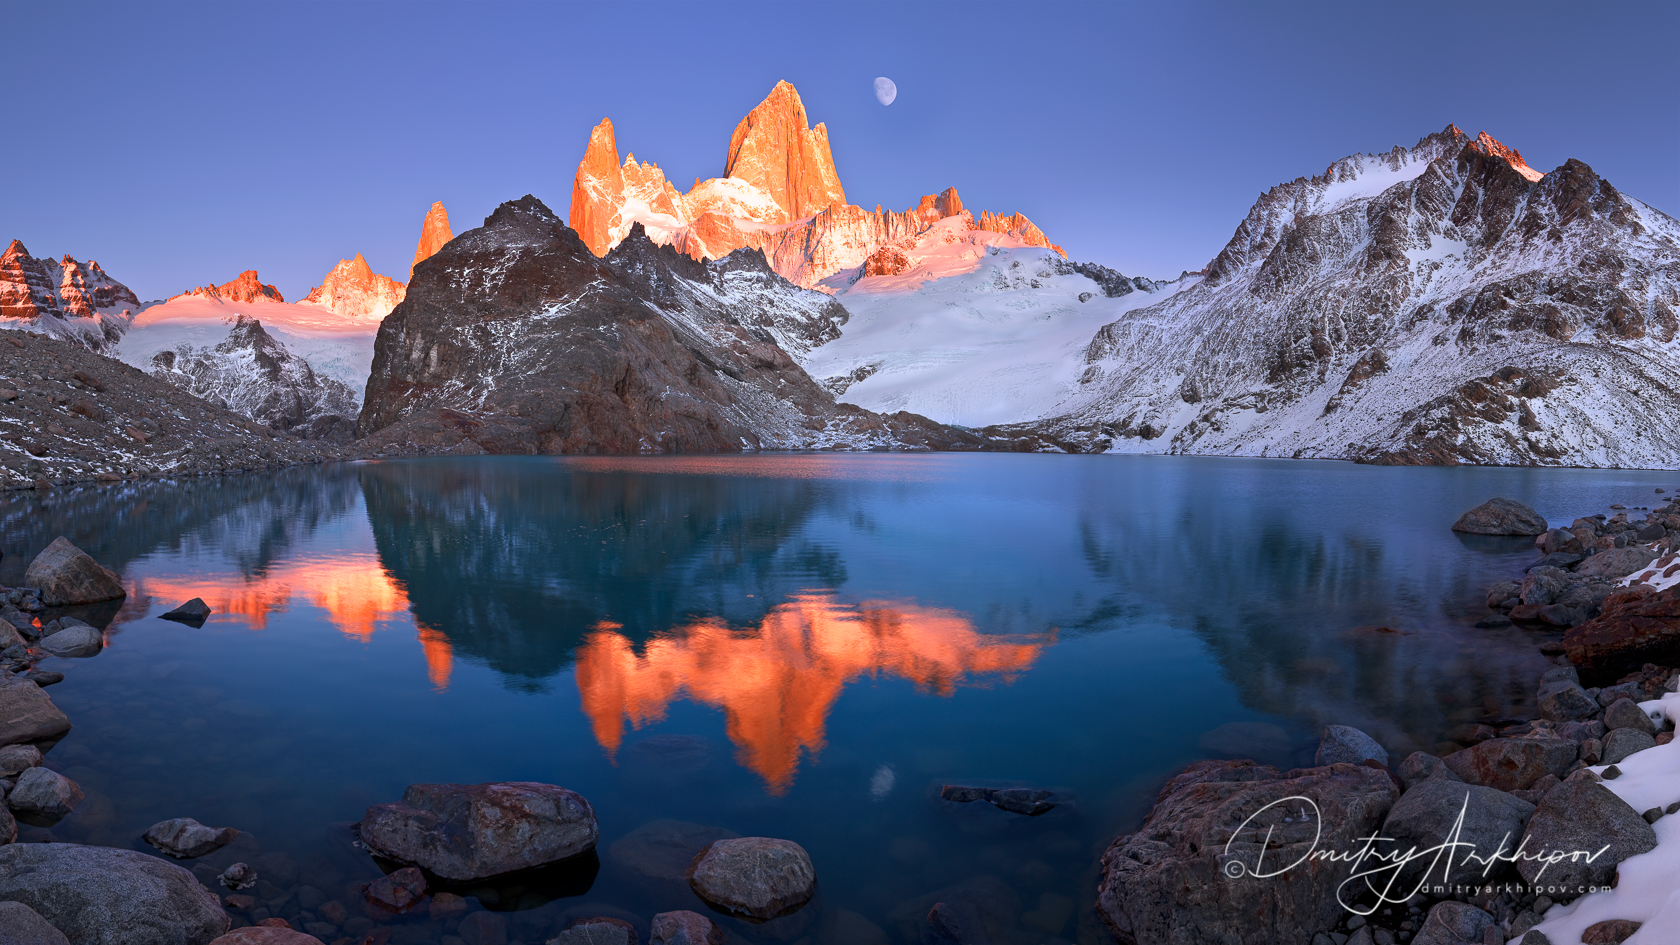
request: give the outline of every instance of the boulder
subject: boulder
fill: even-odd
[[[1578,758],[1579,745],[1571,739],[1548,737],[1493,738],[1447,756],[1442,761],[1465,782],[1494,788],[1501,791],[1526,789],[1546,774],[1562,777]]]
[[[707,918],[691,911],[680,910],[656,914],[653,918],[649,945],[721,945],[723,938],[721,931]]]
[[[1576,568],[1576,574],[1587,577],[1596,577],[1612,580],[1621,578],[1646,566],[1657,557],[1656,552],[1644,546],[1630,546],[1622,548],[1612,548],[1595,554],[1588,558]]]
[[[1267,945],[1307,941],[1312,931],[1331,928],[1347,915],[1336,894],[1348,869],[1318,857],[1263,879],[1253,875],[1304,859],[1313,850],[1346,850],[1379,828],[1400,792],[1385,770],[1342,764],[1284,772],[1249,761],[1207,761],[1194,763],[1167,783],[1140,831],[1117,839],[1103,855],[1098,912],[1124,945],[1216,942],[1226,945]],[[1317,809],[1309,807],[1295,797],[1310,798]]]
[[[70,722],[38,685],[27,680],[0,673],[0,746],[58,739],[71,730]]]
[[[696,855],[685,874],[689,885],[705,902],[725,913],[760,920],[767,920],[792,913],[803,907],[814,896],[816,881],[815,869],[806,851],[795,842],[755,836],[715,841]]]
[[[191,818],[175,818],[154,824],[142,837],[148,843],[169,855],[178,858],[193,858],[206,855],[224,846],[239,835],[239,831],[229,827],[212,829]]]
[[[393,913],[404,913],[418,905],[426,897],[427,883],[420,869],[413,867],[404,867],[369,884],[365,891],[365,898],[375,905]]]
[[[43,763],[43,756],[39,749],[31,745],[19,744],[0,747],[0,778],[12,778],[30,768],[37,767]]]
[[[7,796],[6,803],[15,812],[45,818],[61,818],[71,813],[85,797],[78,784],[55,771],[44,767],[33,767],[20,774],[15,786]]]
[[[64,934],[27,906],[20,902],[0,901],[0,945],[70,945]]]
[[[210,945],[323,945],[322,941],[314,936],[285,927],[257,925],[237,929],[215,939]]]
[[[1680,663],[1680,583],[1653,593],[1607,596],[1603,611],[1599,616],[1571,629],[1560,641],[1563,651],[1573,665],[1595,682],[1609,682],[1648,663],[1672,666]]]
[[[1611,703],[1604,714],[1604,725],[1610,730],[1630,728],[1655,736],[1657,728],[1652,718],[1631,699],[1624,696]]]
[[[85,625],[77,625],[64,628],[52,635],[43,637],[40,645],[55,657],[84,658],[98,655],[104,649],[104,641],[102,633],[93,627]]]
[[[1314,764],[1321,766],[1337,763],[1362,764],[1367,760],[1374,760],[1386,767],[1389,762],[1388,752],[1370,736],[1358,729],[1342,725],[1327,725],[1323,731]]]
[[[635,928],[630,922],[617,918],[594,916],[574,918],[567,928],[548,940],[547,945],[639,945],[639,938]]]
[[[0,804],[0,845],[10,844],[16,841],[18,829],[15,818],[4,804]],[[0,789],[5,787],[4,782],[0,782]],[[4,794],[5,790],[0,790],[0,794]]]
[[[1038,816],[1059,806],[1059,802],[1053,799],[1056,793],[1050,790],[1021,787],[1000,789],[962,785],[943,785],[940,792],[941,799],[958,803],[986,801],[1003,810],[1028,816]]]
[[[229,920],[218,899],[183,868],[138,851],[60,843],[31,843],[0,846],[0,900],[17,901],[31,908],[78,945],[206,945],[228,930]]]
[[[1655,848],[1657,841],[1653,828],[1634,809],[1601,784],[1585,778],[1567,780],[1546,794],[1529,820],[1523,839],[1523,855],[1517,867],[1525,882],[1544,885],[1553,900],[1565,901],[1576,898],[1589,886],[1608,886],[1620,861]],[[1566,858],[1550,863],[1534,858],[1546,854],[1561,854]]]
[[[27,645],[27,641],[15,626],[7,620],[0,618],[0,652],[14,646]]]
[[[1656,746],[1654,736],[1644,731],[1632,728],[1620,728],[1609,732],[1603,740],[1601,754],[1599,763],[1607,765],[1616,764],[1633,754]]]
[[[1393,838],[1393,844],[1377,848],[1380,853],[1430,850],[1447,842],[1456,828],[1456,841],[1474,846],[1453,848],[1450,859],[1443,855],[1436,866],[1433,856],[1414,861],[1432,871],[1425,877],[1420,869],[1409,873],[1401,886],[1409,890],[1422,878],[1433,884],[1444,882],[1450,885],[1471,884],[1483,876],[1497,880],[1510,866],[1502,861],[1487,873],[1487,863],[1496,853],[1513,854],[1529,817],[1535,812],[1535,805],[1493,788],[1438,779],[1424,781],[1407,790],[1389,812],[1383,828],[1383,836]]]
[[[1643,923],[1625,919],[1610,919],[1593,924],[1583,931],[1581,938],[1583,945],[1620,945],[1641,928]]]
[[[201,598],[194,598],[173,610],[160,615],[161,618],[201,628],[212,610]]]
[[[1521,503],[1501,497],[1497,497],[1464,513],[1452,527],[1453,531],[1471,534],[1511,536],[1540,536],[1549,529],[1546,520],[1533,509]]]
[[[126,597],[119,575],[101,566],[90,556],[61,536],[55,540],[32,561],[26,571],[25,580],[28,585],[40,589],[40,602],[49,606],[90,603]]]
[[[1543,717],[1553,721],[1570,721],[1590,718],[1600,710],[1596,701],[1577,683],[1564,680],[1543,683],[1537,694],[1537,705]]]
[[[1405,789],[1409,790],[1417,784],[1429,779],[1442,779],[1453,782],[1463,782],[1461,778],[1437,756],[1419,751],[1407,756],[1396,772],[1401,779]]]
[[[1421,928],[1410,945],[1459,945],[1466,942],[1480,942],[1484,940],[1485,930],[1496,925],[1496,920],[1488,913],[1469,904],[1450,900],[1437,903],[1430,911]]]
[[[369,807],[359,827],[359,836],[371,852],[397,862],[418,866],[443,879],[455,881],[477,880],[561,861],[593,849],[600,834],[593,808],[581,795],[561,787],[533,782],[505,782],[474,785],[422,784],[408,786],[401,802]]]

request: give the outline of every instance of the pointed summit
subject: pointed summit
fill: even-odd
[[[1529,167],[1517,150],[1504,145],[1484,131],[1479,133],[1478,137],[1466,146],[1486,155],[1503,159],[1522,176],[1532,182],[1540,180],[1545,174]]]
[[[246,270],[234,280],[219,286],[201,286],[171,298],[178,298],[184,296],[199,296],[233,302],[252,302],[264,299],[277,302],[285,302],[283,296],[275,286],[262,284],[256,270]]]
[[[772,222],[788,222],[808,217],[830,207],[847,203],[834,164],[824,123],[810,129],[805,108],[796,89],[786,81],[779,81],[769,95],[740,121],[731,138],[724,176],[745,181],[766,192],[787,215],[786,219]]]
[[[422,231],[410,272],[412,279],[413,268],[434,254],[453,238],[446,209],[441,202],[434,202],[424,219]],[[362,259],[358,253],[357,260]]]
[[[353,259],[340,261],[317,288],[313,289],[304,300],[327,308],[340,315],[352,318],[374,317],[381,319],[406,297],[404,284],[388,277],[374,273],[364,257],[359,252]]]
[[[624,179],[617,152],[613,126],[609,118],[604,118],[591,132],[586,152],[576,171],[570,209],[570,225],[596,255],[604,255],[611,245],[611,224],[620,204],[624,186]]]

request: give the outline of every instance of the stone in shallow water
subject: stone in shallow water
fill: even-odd
[[[573,919],[568,927],[548,941],[548,945],[638,945],[639,937],[633,925],[627,921],[611,917],[591,916]]]
[[[805,905],[815,893],[816,875],[807,852],[797,843],[776,838],[746,837],[714,842],[696,856],[686,872],[690,887],[708,904],[727,913],[765,920],[792,913]]]
[[[40,646],[55,656],[66,658],[84,658],[99,655],[104,649],[103,635],[97,629],[84,625],[65,627],[58,632],[43,638]]]
[[[152,825],[142,837],[146,842],[172,856],[179,858],[193,858],[206,855],[224,846],[239,835],[239,831],[229,827],[212,829],[191,818],[175,818]]]
[[[27,843],[0,847],[0,900],[18,901],[34,910],[78,945],[205,945],[228,930],[229,918],[215,895],[198,883],[188,871],[157,857],[135,851],[60,843]]]
[[[62,736],[71,730],[70,722],[40,687],[32,682],[13,676],[0,674],[0,746],[49,740]]]
[[[212,611],[201,598],[194,598],[175,609],[160,616],[161,618],[197,627],[201,627]]]
[[[9,745],[0,748],[0,777],[11,778],[30,768],[41,766],[44,757],[39,749],[31,745]]]
[[[653,919],[649,945],[721,945],[723,938],[722,932],[707,918],[691,911],[680,910],[656,914]]]
[[[7,796],[6,802],[14,812],[44,819],[61,818],[71,813],[85,797],[78,784],[55,771],[44,767],[33,767],[20,774],[15,787]]]
[[[417,905],[425,896],[427,889],[425,878],[418,868],[406,867],[380,878],[369,885],[365,891],[365,897],[369,902],[392,912],[403,913]]]
[[[90,556],[61,536],[56,539],[31,562],[26,571],[25,580],[28,585],[41,589],[40,602],[49,606],[90,603],[126,597],[119,575],[100,565]]]
[[[1388,752],[1373,738],[1359,729],[1343,725],[1329,725],[1324,728],[1315,758],[1315,765],[1322,766],[1337,763],[1363,764],[1367,760],[1374,760],[1385,766],[1390,762]]]
[[[371,852],[397,862],[416,865],[441,878],[456,881],[483,879],[564,860],[593,849],[600,833],[592,807],[580,794],[557,786],[532,782],[508,782],[475,785],[425,784],[410,785],[400,803],[370,806],[359,828],[359,835]]]

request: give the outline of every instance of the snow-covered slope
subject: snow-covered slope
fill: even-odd
[[[1343,159],[1318,177],[1278,185],[1261,197],[1201,281],[1168,298],[1127,312],[1097,333],[1083,356],[1082,390],[1037,427],[1092,449],[1338,458],[1387,463],[1477,463],[1668,467],[1680,464],[1680,222],[1619,192],[1579,160],[1542,175],[1485,133],[1475,140],[1451,126],[1407,149]]]
[[[879,412],[911,411],[941,422],[974,427],[1043,417],[1076,390],[1085,365],[1082,354],[1095,332],[1128,310],[1155,302],[1193,280],[1159,285],[1143,280],[1129,280],[1097,267],[1077,267],[1104,279],[1106,287],[1051,250],[1027,245],[1011,234],[974,229],[967,211],[939,220],[916,238],[886,247],[865,264],[832,276],[818,286],[834,293],[850,314],[839,339],[817,347],[801,363],[842,400]]]

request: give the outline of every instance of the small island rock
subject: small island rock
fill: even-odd
[[[1521,503],[1501,497],[1497,497],[1464,513],[1452,527],[1453,531],[1470,534],[1506,536],[1537,536],[1545,533],[1548,529],[1547,521],[1533,509]]]
[[[600,833],[592,806],[580,794],[561,787],[533,782],[507,782],[472,785],[446,784],[410,784],[400,802],[369,807],[357,831],[370,851],[396,862],[418,866],[443,879],[461,881],[481,879],[561,861],[595,848]]]
[[[200,598],[194,598],[175,609],[161,615],[161,618],[178,622],[200,628],[213,610]]]
[[[206,855],[226,845],[239,835],[239,830],[227,827],[216,829],[210,828],[191,818],[175,818],[152,825],[142,837],[145,841],[169,855],[178,858],[193,858]]]
[[[697,854],[687,870],[687,879],[691,887],[705,902],[727,913],[765,921],[791,913],[804,906],[815,895],[816,873],[807,852],[798,844],[787,840],[757,837],[717,840]]]

